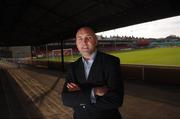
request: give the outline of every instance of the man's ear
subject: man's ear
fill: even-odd
[[[96,39],[95,41],[95,45],[97,48],[98,44],[98,41]]]
[[[98,40],[96,40],[96,46],[98,46]]]
[[[96,42],[96,46],[98,46],[98,39],[96,35],[95,36]]]

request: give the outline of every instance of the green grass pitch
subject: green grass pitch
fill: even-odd
[[[180,66],[180,47],[170,47],[168,48],[160,48],[144,49],[128,51],[115,51],[109,52],[107,53],[118,57],[121,59],[121,63],[124,64],[135,64],[152,65],[175,66]],[[76,55],[75,57],[74,55],[72,59],[72,56],[65,56],[65,59],[63,59],[67,62],[71,62],[76,60],[76,59],[81,56]],[[61,61],[61,59],[59,58],[49,58],[49,61]],[[38,59],[42,61],[44,60],[47,60],[47,58],[45,59]]]
[[[176,66],[180,66],[180,48],[176,47],[172,48],[159,48],[147,49],[137,50],[125,52],[118,51],[114,52],[109,52],[109,53],[118,57],[121,59],[121,63],[124,64],[142,64],[155,65]]]

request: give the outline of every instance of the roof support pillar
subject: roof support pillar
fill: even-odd
[[[61,40],[60,44],[61,42],[61,48],[60,46],[61,50],[61,60],[62,72],[66,71],[65,70],[64,65],[64,49],[63,51],[64,47],[64,43],[62,39]]]

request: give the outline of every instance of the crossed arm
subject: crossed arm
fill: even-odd
[[[104,96],[108,91],[109,90],[107,86],[102,86],[100,87],[95,87],[93,91],[94,91],[95,96]],[[67,85],[66,85],[69,92],[72,92],[81,90],[79,86],[77,84],[73,83],[67,83]]]

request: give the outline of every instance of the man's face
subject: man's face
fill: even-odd
[[[76,37],[76,44],[78,49],[83,56],[87,56],[88,54],[88,56],[92,54],[96,49],[97,43],[97,39],[94,32],[90,29],[88,28],[82,28],[77,32]]]

